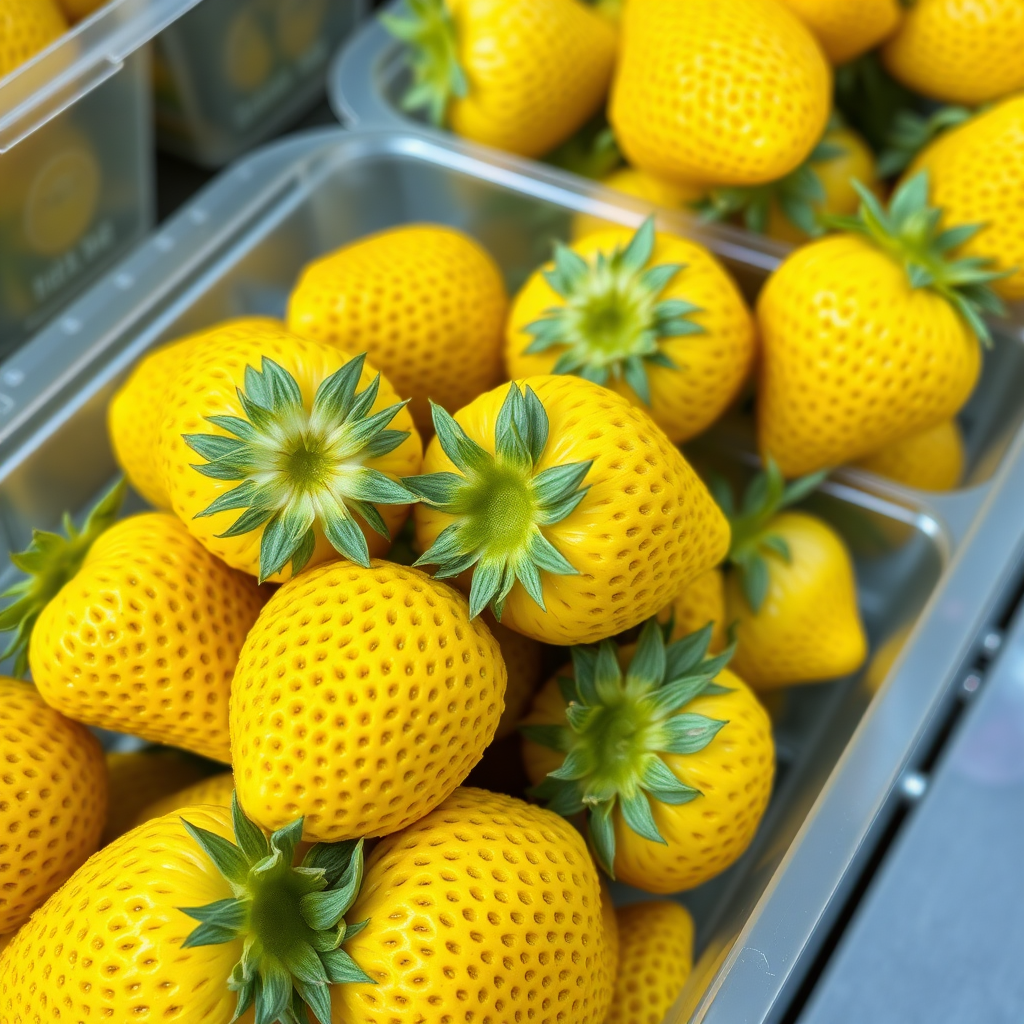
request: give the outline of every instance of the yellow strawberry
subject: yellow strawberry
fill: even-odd
[[[901,438],[855,463],[858,467],[914,488],[939,492],[954,489],[960,481],[965,463],[965,453],[962,433],[956,420],[950,419],[924,431]]]
[[[661,626],[654,619],[647,621],[632,655],[606,640],[597,648],[573,647],[573,672],[553,678],[542,690],[523,726],[525,764],[538,796],[557,812],[571,817],[585,810],[592,844],[599,862],[612,877],[652,892],[667,893],[695,887],[724,870],[746,849],[766,808],[774,774],[774,749],[768,716],[745,682],[725,668],[732,650],[705,660],[711,627],[666,645]]]
[[[488,252],[466,234],[451,228],[428,224],[397,227],[358,241],[312,262],[304,269],[289,299],[287,325],[296,335],[353,352],[365,351],[400,395],[409,399],[409,409],[420,433],[431,431],[430,399],[448,408],[459,408],[501,380],[501,346],[508,301],[500,270]]]
[[[928,172],[933,203],[943,210],[943,226],[949,228],[972,224],[982,224],[981,229],[958,248],[958,255],[965,257],[991,257],[999,270],[1013,272],[992,282],[992,289],[1003,298],[1016,301],[1024,298],[1024,237],[1018,227],[1019,212],[1024,202],[1024,96],[1017,96],[979,114],[940,136],[917,157],[910,173]]]
[[[623,631],[660,610],[683,585],[720,561],[729,545],[725,519],[688,463],[649,417],[622,397],[576,376],[539,376],[492,390],[452,416],[434,406],[435,436],[424,458],[425,475],[404,482],[424,500],[414,510],[420,564],[436,565],[439,577],[456,577],[469,591],[471,616],[489,605],[503,624],[543,642],[562,644],[588,642]]]
[[[629,2],[624,13],[620,57],[608,112],[619,145],[631,164],[665,180],[710,185],[751,185],[776,180],[793,170],[806,159],[825,129],[831,101],[831,70],[813,35],[795,15],[775,0],[638,0]]]
[[[111,400],[108,410],[108,430],[116,458],[132,486],[150,505],[162,509],[170,507],[159,456],[160,429],[173,380],[184,356],[194,345],[199,344],[209,331],[203,330],[156,349],[142,358]],[[280,323],[267,318],[240,318],[221,324],[217,329],[221,341],[229,337],[244,337],[251,333],[281,327]]]
[[[664,608],[658,614],[658,621],[665,625],[671,624],[670,640],[678,640],[701,629],[710,623],[712,627],[709,650],[713,654],[720,653],[728,645],[727,630],[729,625],[725,603],[725,588],[724,577],[720,568],[715,567],[695,578]]]
[[[891,35],[898,27],[902,17],[900,0],[781,0],[784,4],[808,26],[817,38],[830,61],[835,65],[845,63],[872,49]]]
[[[784,511],[807,496],[821,482],[821,474],[806,477],[786,487],[775,463],[769,462],[768,469],[752,481],[739,511],[734,514],[727,494],[715,494],[731,518],[732,532],[731,565],[726,580],[727,619],[735,625],[737,649],[732,666],[756,690],[842,677],[860,668],[867,656],[867,641],[857,607],[856,582],[852,560],[841,538],[824,521],[801,511]]]
[[[483,617],[488,628],[498,643],[507,675],[507,683],[504,699],[504,707],[493,739],[499,740],[515,732],[541,681],[543,665],[543,646],[536,641],[501,625],[488,610]]]
[[[652,216],[636,232],[620,227],[592,234],[569,247],[556,243],[554,261],[534,272],[513,301],[507,329],[506,361],[509,377],[518,378],[551,373],[573,373],[609,388],[645,410],[676,444],[704,431],[734,400],[751,372],[756,346],[753,319],[735,282],[709,251],[699,244],[668,233],[656,233]]]
[[[777,461],[786,477],[795,477],[860,458],[905,435],[921,431],[955,415],[971,393],[980,371],[981,342],[990,336],[981,314],[1001,311],[1001,305],[987,285],[997,275],[984,260],[952,258],[949,253],[973,234],[971,226],[941,233],[935,224],[937,214],[928,205],[928,175],[920,174],[897,189],[887,213],[871,193],[863,189],[860,215],[845,222],[848,231],[802,246],[769,277],[756,307],[762,344],[761,377],[758,393],[759,448]]]
[[[540,156],[567,138],[597,110],[607,93],[616,53],[616,33],[607,20],[575,0],[520,0],[511,4],[501,0],[410,0],[406,16],[382,16],[385,26],[410,47],[409,62],[414,80],[402,103],[406,110],[424,109],[434,124],[447,126],[461,136],[524,156]]]
[[[669,901],[649,901],[622,908],[616,912],[620,947],[620,965],[611,1008],[604,1024],[661,1024],[683,987],[692,969],[693,958],[694,924],[690,913],[680,904]]]
[[[1024,86],[1024,65],[1020,58],[1024,40],[1024,6],[1017,0],[916,0],[905,13],[900,28],[881,50],[885,67],[894,77],[909,88],[937,100],[974,105],[1000,98]]]
[[[101,844],[106,845],[133,827],[142,808],[204,778],[210,771],[211,764],[177,750],[162,748],[145,748],[139,751],[106,753],[106,761],[109,796],[109,810]]]
[[[223,772],[204,779],[146,804],[136,815],[132,825],[137,826],[152,820],[188,807],[211,805],[227,808],[231,806],[234,784],[232,772]]]
[[[391,833],[429,812],[459,785],[490,743],[502,711],[506,674],[497,643],[482,622],[471,622],[465,601],[456,591],[414,569],[376,561],[366,568],[342,560],[302,574],[276,591],[251,630],[240,657],[232,689],[231,714],[232,760],[239,797],[249,816],[266,827],[278,827],[304,813],[307,840],[330,841]]]
[[[0,0],[0,80],[67,31],[68,26],[55,0]]]
[[[97,848],[107,812],[107,783],[103,753],[96,738],[81,725],[67,719],[47,705],[30,684],[0,676],[0,908],[0,936],[15,931]],[[0,1003],[0,1019],[7,1021]]]
[[[411,417],[388,382],[359,356],[298,338],[280,328],[264,327],[238,336],[213,329],[183,355],[169,394],[160,433],[162,472],[173,509],[200,543],[233,567],[276,582],[340,554],[362,564],[386,552],[392,534],[404,524],[412,496],[396,479],[420,468],[422,446]]]
[[[28,550],[11,558],[29,576],[9,592],[20,598],[0,614],[0,628],[18,630],[8,653],[17,653],[20,667],[26,659],[41,695],[52,707],[85,724],[135,734],[150,741],[178,746],[218,760],[228,760],[227,707],[231,680],[241,646],[265,599],[252,578],[231,570],[207,552],[173,515],[146,512],[113,524],[124,488],[119,484],[94,509],[80,534],[68,520],[68,539],[38,530]]]

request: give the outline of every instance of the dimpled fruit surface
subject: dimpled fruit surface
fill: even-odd
[[[60,10],[52,0],[0,0],[0,80],[63,34],[67,29],[67,24]]]
[[[231,710],[232,758],[240,801],[250,817],[267,828],[275,829],[305,815],[305,839],[328,842],[393,833],[433,809],[464,779],[491,740],[502,711],[507,676],[497,642],[480,620],[470,620],[466,600],[453,589],[417,570],[374,559],[369,569],[341,560],[301,574],[275,593],[248,636],[235,676]]]

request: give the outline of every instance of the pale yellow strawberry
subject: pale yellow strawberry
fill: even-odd
[[[961,430],[956,420],[950,419],[924,431],[901,438],[857,462],[858,467],[911,487],[938,492],[951,490],[959,484],[964,470],[965,458],[964,442]]]
[[[902,13],[900,0],[782,0],[814,33],[831,62],[836,65],[845,63],[872,49],[894,33],[900,24]]]
[[[223,772],[205,778],[193,784],[177,790],[146,805],[138,812],[133,823],[136,826],[187,807],[211,805],[226,808],[230,807],[234,788],[233,776],[231,772]]]
[[[0,0],[0,80],[66,32],[67,24],[60,9],[55,0]]]
[[[718,653],[726,647],[729,624],[725,601],[725,584],[721,568],[715,567],[702,574],[689,583],[658,615],[659,622],[672,625],[671,640],[678,640],[710,624],[713,626],[709,646],[710,653]]]

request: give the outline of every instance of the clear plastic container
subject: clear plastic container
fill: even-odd
[[[306,112],[323,95],[328,61],[363,14],[367,0],[206,0],[159,36],[154,51],[154,99],[159,144],[163,148],[207,167],[219,167],[278,132]]]
[[[363,25],[332,63],[328,79],[328,96],[338,119],[350,128],[403,131],[414,130],[442,138],[453,138],[452,133],[430,127],[420,118],[401,109],[400,101],[410,81],[404,46],[374,16]],[[1010,320],[992,324],[997,337],[995,353],[987,355],[981,381],[959,418],[964,432],[968,457],[962,488],[969,488],[990,477],[1024,418],[1024,306],[1016,307]],[[737,228],[738,237],[747,238],[747,244],[780,260],[791,248]],[[734,422],[729,426],[738,438],[746,435],[748,445],[752,444],[752,425]],[[404,0],[391,0],[384,9],[393,12],[401,7]],[[611,202],[616,193],[601,189],[594,193]],[[549,173],[545,164],[533,163],[538,172]]]
[[[861,476],[839,474],[814,500],[814,509],[842,531],[855,556],[861,609],[879,659],[857,677],[793,690],[777,713],[778,780],[768,814],[751,850],[720,878],[680,897],[694,912],[698,929],[696,970],[666,1024],[701,1021],[711,1024],[765,1024],[782,1019],[863,861],[876,847],[908,790],[899,783],[909,770],[926,770],[926,754],[960,681],[1001,609],[1024,542],[1024,434],[1013,439],[991,481],[958,495],[928,497]],[[30,344],[0,365],[0,526],[9,549],[23,547],[33,526],[53,526],[65,508],[82,511],[117,472],[106,432],[106,404],[133,364],[154,345],[228,316],[281,313],[301,267],[311,258],[375,230],[424,219],[458,226],[480,240],[497,259],[511,288],[520,283],[580,211],[636,226],[644,213],[621,197],[477,148],[414,134],[348,132],[332,129],[295,136],[236,164],[202,192]],[[706,228],[699,235],[752,290],[774,264],[777,255],[738,232]],[[695,460],[742,476],[751,461],[710,438],[692,449]],[[666,214],[664,226],[687,233],[692,225]],[[641,894],[618,888],[617,899],[631,901]]]
[[[0,82],[0,356],[12,350],[114,262],[144,234],[154,219],[152,126],[148,40],[194,5],[197,0],[113,0]]]

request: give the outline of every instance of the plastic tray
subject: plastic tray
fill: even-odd
[[[0,367],[11,405],[0,423],[0,526],[9,549],[24,546],[32,526],[56,524],[65,507],[82,510],[117,472],[105,430],[106,402],[135,361],[153,345],[230,315],[282,313],[288,292],[304,262],[340,244],[388,226],[426,220],[449,223],[472,233],[496,256],[511,287],[523,279],[555,237],[566,237],[574,214],[587,211],[635,226],[644,215],[613,195],[475,148],[411,134],[349,132],[333,129],[308,133],[269,147],[226,171],[51,326]],[[855,553],[862,611],[875,647],[898,631],[909,636],[883,684],[864,676],[798,689],[789,695],[778,722],[779,780],[768,814],[751,850],[727,874],[682,897],[698,922],[698,967],[668,1022],[703,1021],[719,1024],[775,1021],[804,975],[840,899],[900,798],[900,776],[917,765],[985,628],[993,619],[1024,542],[1024,444],[1017,438],[990,483],[958,496],[933,498],[841,474],[815,499],[817,511],[840,528]],[[748,285],[754,286],[772,266],[772,257],[733,231],[715,230],[700,235]],[[745,472],[745,460],[711,442],[693,449],[698,463],[712,461],[734,473]],[[665,215],[665,226],[685,232],[685,221]],[[617,897],[631,901],[641,894],[619,890]]]
[[[0,82],[0,357],[9,352],[126,252],[149,228],[154,216],[152,118],[150,106],[149,59],[145,43],[194,5],[198,0],[113,0]]]
[[[333,62],[328,79],[328,96],[338,118],[345,126],[363,129],[413,130],[452,139],[452,133],[435,129],[400,109],[399,100],[409,80],[403,44],[389,34],[376,16],[365,23]],[[997,350],[986,359],[982,380],[960,417],[965,436],[968,457],[963,487],[968,489],[991,476],[1024,419],[1024,313],[1018,307],[1012,320],[994,326]],[[746,244],[780,260],[791,248],[737,228],[737,237],[746,238]],[[592,193],[609,202],[622,202],[621,195],[601,189]],[[391,0],[386,9],[393,12],[401,7],[404,0]],[[532,166],[548,174],[547,166],[532,162]],[[564,180],[584,180],[567,174]]]
[[[206,0],[161,34],[154,49],[154,98],[159,146],[207,167],[219,167],[273,135],[306,112],[324,93],[327,62],[366,10],[367,0]]]

